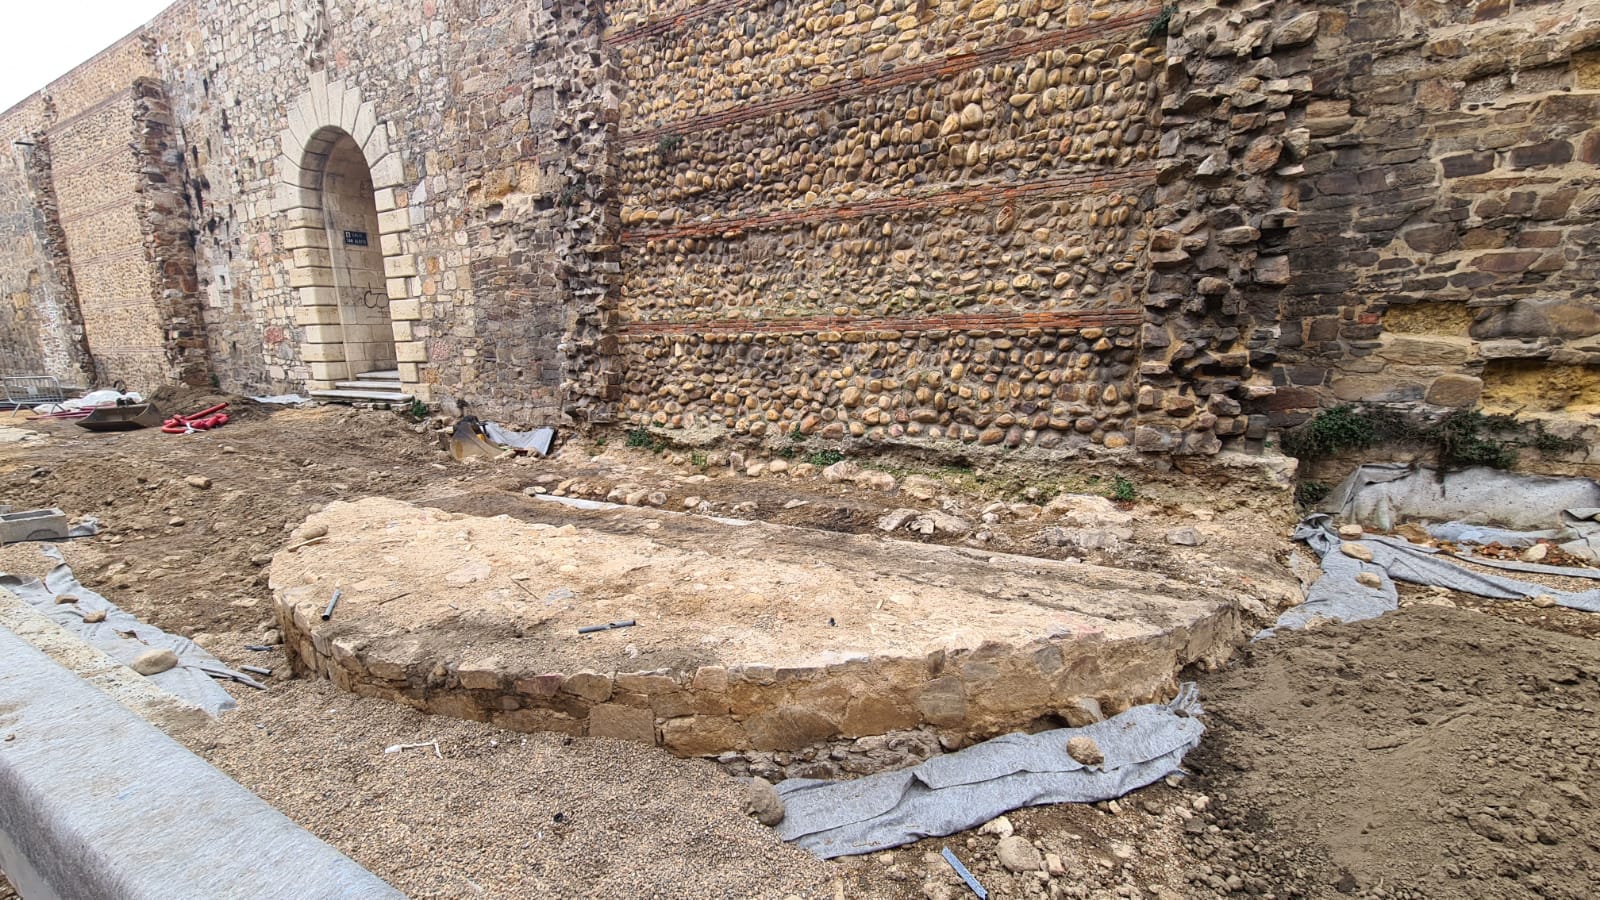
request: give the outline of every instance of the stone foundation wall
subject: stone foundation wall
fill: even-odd
[[[1291,425],[1336,402],[1375,401],[1421,411],[1473,407],[1547,417],[1559,434],[1589,434],[1582,426],[1600,403],[1600,256],[1600,11],[1592,3],[1515,0],[1445,4],[1399,1],[1308,4],[1322,7],[1313,67],[1315,88],[1304,118],[1311,139],[1300,189],[1300,222],[1289,247],[1294,275],[1282,315],[1279,363],[1271,369],[1277,392],[1260,406],[1275,426]]]
[[[820,2],[716,4],[682,10],[616,3],[607,42],[618,54],[625,91],[621,106],[622,289],[618,316],[623,419],[633,424],[726,430],[735,434],[964,441],[1015,446],[1118,449],[1132,444],[1140,294],[1152,216],[1162,42],[1148,35],[1157,11],[1147,2],[1028,0],[1022,3],[895,1],[870,8]]]
[[[1228,605],[1191,625],[1175,627],[1159,635],[1123,641],[1042,638],[1023,648],[990,643],[974,651],[938,651],[923,659],[873,658],[820,667],[780,668],[763,664],[629,673],[510,671],[496,658],[456,653],[434,657],[415,639],[374,643],[319,620],[326,601],[316,589],[290,588],[280,592],[275,609],[294,670],[328,678],[344,690],[401,703],[431,713],[488,722],[517,731],[548,731],[631,740],[663,747],[679,756],[727,756],[725,761],[761,772],[861,773],[917,759],[917,748],[940,742],[953,748],[1032,724],[1086,723],[1138,704],[1169,700],[1176,690],[1175,673],[1192,664],[1212,665],[1227,657],[1243,628],[1237,609]],[[837,764],[830,770],[815,765],[830,758]]]

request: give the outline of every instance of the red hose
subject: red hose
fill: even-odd
[[[160,429],[166,434],[182,434],[205,430],[210,430],[226,424],[229,420],[229,416],[221,411],[227,408],[228,403],[222,403],[190,415],[178,415],[166,420]]]

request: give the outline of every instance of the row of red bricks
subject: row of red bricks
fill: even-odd
[[[703,237],[750,230],[770,230],[817,222],[847,220],[941,207],[985,205],[999,202],[1056,197],[1076,197],[1088,193],[1103,193],[1122,188],[1153,186],[1156,173],[1152,167],[1093,174],[1080,174],[1017,184],[985,185],[964,190],[943,190],[917,195],[885,198],[796,211],[791,211],[689,224],[665,229],[624,229],[620,238],[625,244],[679,238]]]
[[[856,97],[884,93],[895,88],[935,78],[946,78],[978,68],[1026,57],[1041,52],[1072,47],[1124,31],[1147,26],[1159,10],[1151,9],[1068,30],[1048,33],[1032,39],[901,67],[885,73],[864,78],[843,78],[818,89],[693,117],[664,125],[623,134],[623,144],[651,143],[668,134],[677,136],[726,127],[778,114],[813,108]]]
[[[942,330],[971,332],[1001,329],[1075,330],[1138,325],[1142,315],[1134,309],[1086,312],[976,313],[913,317],[868,317],[822,316],[769,320],[722,320],[706,322],[655,322],[626,324],[619,329],[622,337],[646,337],[662,335],[726,334],[747,333],[765,335],[836,331],[917,333]]]

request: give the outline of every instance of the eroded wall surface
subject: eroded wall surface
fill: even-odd
[[[1313,140],[1300,188],[1301,222],[1291,245],[1294,277],[1283,314],[1282,365],[1273,370],[1280,389],[1271,401],[1273,425],[1293,424],[1321,403],[1364,400],[1435,409],[1471,407],[1552,416],[1558,426],[1573,432],[1600,404],[1600,7],[1581,1],[1405,2],[1324,3],[1315,61],[1316,89],[1305,114]]]
[[[51,175],[51,148],[44,129],[50,110],[42,99],[34,98],[0,117],[0,137],[8,146],[0,147],[0,376],[53,376],[67,386],[82,387],[90,381],[89,358]]]

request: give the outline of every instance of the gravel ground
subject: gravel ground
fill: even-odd
[[[831,897],[832,868],[785,843],[741,812],[744,785],[704,761],[675,759],[656,749],[614,741],[516,733],[343,694],[327,682],[302,679],[274,684],[268,693],[249,696],[224,722],[180,731],[173,736],[280,810],[413,898],[627,897],[632,898],[738,898]],[[442,760],[428,748],[385,753],[386,746],[438,740]]]

